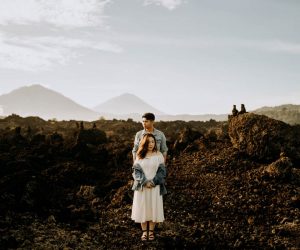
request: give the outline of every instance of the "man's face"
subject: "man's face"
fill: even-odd
[[[151,129],[153,127],[154,121],[150,120],[147,120],[145,117],[144,119],[143,117],[142,122],[144,129]]]

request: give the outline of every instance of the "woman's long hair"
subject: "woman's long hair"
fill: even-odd
[[[151,136],[154,140],[155,144],[153,150],[155,153],[157,150],[156,140],[153,134],[149,133],[148,133],[144,135],[139,145],[138,152],[137,150],[137,155],[140,159],[144,159],[146,155],[148,150],[149,139]]]

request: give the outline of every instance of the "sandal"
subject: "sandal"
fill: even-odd
[[[155,238],[154,234],[154,230],[149,230],[149,236],[148,236],[150,241],[154,240]],[[153,233],[150,233],[151,232]]]
[[[146,241],[147,239],[147,232],[145,235],[144,233],[148,231],[146,230],[142,230],[143,234],[142,233],[141,239],[142,241]]]

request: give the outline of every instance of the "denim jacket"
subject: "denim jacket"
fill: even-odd
[[[165,183],[166,174],[167,174],[166,168],[164,163],[160,163],[155,176],[152,180],[147,180],[146,178],[143,170],[139,163],[135,163],[132,167],[133,169],[133,173],[132,175],[134,179],[134,184],[133,182],[132,190],[143,190],[143,186],[149,181],[153,182],[156,185],[160,185],[160,195],[163,195],[167,193],[167,191],[164,183]]]

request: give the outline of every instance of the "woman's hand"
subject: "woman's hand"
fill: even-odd
[[[156,186],[155,185],[153,182],[149,181],[146,183],[146,187],[148,188],[152,188]]]

